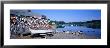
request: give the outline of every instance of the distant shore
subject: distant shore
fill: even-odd
[[[25,36],[23,36],[11,35],[11,39],[101,39],[94,36],[88,36],[83,33],[77,32],[70,32],[72,33],[68,32],[56,32],[52,34],[54,35],[52,36],[45,36],[45,38],[37,37],[32,38],[31,35]]]

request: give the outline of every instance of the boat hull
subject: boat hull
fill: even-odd
[[[51,32],[55,32],[52,30],[36,30],[30,29],[30,30],[32,34],[39,33],[44,33]]]

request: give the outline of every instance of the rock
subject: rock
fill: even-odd
[[[73,32],[71,33],[74,35],[77,33]]]
[[[31,33],[24,33],[21,35],[26,36],[31,35]]]
[[[79,32],[79,34],[83,34],[83,32]]]
[[[79,32],[75,32],[77,33],[75,34],[79,36],[81,34]]]

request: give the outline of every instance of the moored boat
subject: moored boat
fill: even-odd
[[[41,33],[53,32],[55,31],[53,30],[36,30],[30,29],[30,30],[32,34]]]

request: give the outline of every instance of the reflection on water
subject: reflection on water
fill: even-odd
[[[66,31],[75,32],[79,31],[83,31],[83,33],[85,33],[87,35],[91,36],[95,36],[99,38],[101,38],[101,29],[97,29],[89,28],[82,26],[66,26],[63,28],[57,28],[56,31],[61,32]]]

